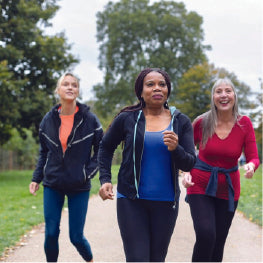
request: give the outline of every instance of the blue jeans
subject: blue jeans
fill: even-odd
[[[69,225],[69,231],[70,239],[71,243],[75,246],[81,256],[87,261],[91,261],[93,257],[90,245],[84,236],[83,233],[84,226],[87,212],[89,196],[89,191],[73,193],[66,193],[62,191],[55,190],[48,187],[44,187],[44,206],[45,228],[45,240],[44,247],[46,255],[47,262],[56,262],[58,257],[59,251],[59,246],[58,241],[60,229],[61,214],[66,194],[68,199]]]

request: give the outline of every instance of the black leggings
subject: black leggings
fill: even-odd
[[[118,222],[123,243],[127,263],[128,262],[164,262],[170,241],[175,225],[178,213],[178,207],[173,208],[174,202],[158,201],[152,201],[139,199],[133,200],[126,198],[119,198],[117,201],[117,212]]]
[[[232,221],[235,212],[228,212],[228,200],[225,200],[211,197],[204,195],[192,194],[187,197],[189,203],[195,231],[196,237],[196,244],[195,242],[192,258],[192,262],[221,262],[223,258],[224,247],[225,243]],[[235,211],[237,206],[238,202],[239,201],[235,201]]]

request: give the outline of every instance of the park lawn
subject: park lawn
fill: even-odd
[[[262,165],[260,165],[258,169],[256,171],[252,179],[246,179],[244,176],[244,169],[240,168],[241,189],[241,193],[238,205],[238,210],[242,212],[248,219],[262,226]]]
[[[31,180],[32,171],[9,171],[0,173],[0,187],[1,191],[0,200],[0,258],[6,248],[14,245],[19,241],[21,236],[22,236],[34,226],[44,222],[43,213],[43,187],[37,192],[37,196],[32,196],[27,189]],[[254,176],[252,180],[244,179],[242,167],[241,170],[241,196],[239,201],[238,210],[244,213],[244,215],[252,221],[262,226],[262,164]],[[92,180],[91,195],[98,193],[100,186],[98,175]],[[113,184],[117,184],[117,175],[119,167],[117,164],[112,167],[113,180]]]

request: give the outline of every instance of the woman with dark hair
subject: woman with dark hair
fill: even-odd
[[[195,152],[193,140],[193,133],[191,123],[188,117],[177,110],[173,107],[169,107],[167,101],[171,91],[170,79],[167,73],[161,69],[145,68],[138,76],[135,83],[135,93],[140,103],[124,108],[115,118],[101,141],[99,151],[99,163],[101,188],[99,192],[102,199],[113,199],[113,193],[111,179],[111,168],[112,158],[115,150],[120,143],[124,141],[123,157],[118,176],[117,195],[117,217],[127,262],[143,262],[164,261],[177,218],[180,191],[178,181],[178,170],[190,171],[195,162]]]
[[[213,86],[211,94],[211,110],[196,118],[193,123],[195,144],[199,146],[199,154],[195,165],[191,172],[184,174],[183,184],[187,189],[187,200],[190,206],[191,214],[196,235],[196,241],[193,252],[192,259],[193,262],[217,262],[222,261],[225,242],[238,204],[238,200],[240,196],[240,174],[238,168],[238,160],[243,150],[248,164],[244,164],[245,178],[251,178],[259,165],[259,161],[254,130],[250,119],[246,116],[240,115],[238,111],[238,100],[234,85],[228,78],[218,79]]]
[[[33,175],[32,181],[29,186],[29,190],[31,194],[35,195],[40,183],[43,182],[44,190],[45,241],[44,246],[47,262],[56,262],[59,254],[59,240],[61,213],[66,195],[68,200],[69,224],[69,230],[70,240],[76,248],[85,261],[93,261],[93,257],[90,245],[88,241],[84,236],[83,231],[85,223],[91,185],[91,180],[96,174],[98,170],[98,164],[97,159],[99,144],[103,134],[101,125],[97,117],[90,111],[89,107],[78,102],[77,98],[79,94],[79,81],[77,77],[71,73],[66,73],[58,80],[55,92],[59,99],[59,104],[55,105],[44,117],[40,124],[39,135],[40,143],[40,147],[38,163]]]

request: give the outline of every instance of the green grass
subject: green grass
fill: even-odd
[[[6,172],[0,173],[0,187],[1,191],[0,198],[0,258],[5,249],[16,244],[22,235],[23,235],[34,226],[44,221],[43,214],[43,187],[37,192],[37,196],[32,196],[29,192],[28,187],[31,180],[32,171],[8,171]],[[259,167],[252,180],[245,179],[243,175],[244,173],[241,167],[241,196],[239,201],[238,210],[243,212],[245,216],[254,222],[262,226],[262,166]],[[100,186],[98,174],[92,181],[91,195],[98,193]],[[117,175],[119,167],[117,164],[112,167],[113,179],[113,184],[117,184]]]
[[[43,187],[41,186],[35,197],[29,193],[29,184],[30,184],[33,171],[8,171],[0,173],[0,190],[1,188],[0,197],[0,258],[6,248],[15,245],[26,232],[32,229],[32,227],[41,223],[44,222],[43,211]],[[100,185],[98,174],[92,181],[91,195],[98,193]],[[113,179],[113,183],[117,184],[117,175],[119,166],[112,166]]]
[[[246,179],[244,176],[244,171],[241,167],[240,169],[241,181],[241,193],[238,206],[238,210],[242,212],[249,220],[254,222],[262,226],[262,165],[260,165],[260,166],[256,171],[252,179]]]

